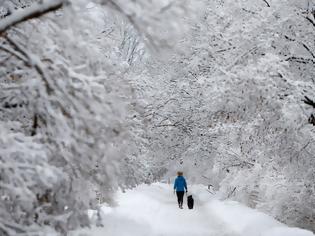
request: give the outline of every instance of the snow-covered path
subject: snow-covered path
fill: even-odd
[[[195,208],[192,210],[187,209],[186,204],[184,209],[177,208],[176,198],[172,191],[172,186],[165,184],[154,184],[149,186],[142,185],[135,189],[122,193],[117,193],[117,200],[119,205],[115,208],[103,207],[104,217],[103,223],[104,227],[95,227],[78,231],[71,234],[71,236],[79,236],[83,235],[96,236],[315,236],[310,232],[294,228],[289,228],[266,215],[257,211],[250,209],[235,202],[229,201],[222,202],[218,200],[212,195],[207,192],[204,186],[194,186],[191,188],[195,201]]]

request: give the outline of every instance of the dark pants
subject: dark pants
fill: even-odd
[[[184,191],[176,191],[178,203],[180,207],[181,205],[182,207],[183,203]]]

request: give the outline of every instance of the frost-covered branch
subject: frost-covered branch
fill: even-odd
[[[17,43],[7,35],[5,37],[7,41],[11,44],[18,53],[18,54],[15,52],[11,50],[5,50],[20,59],[28,66],[33,67],[43,80],[45,84],[47,93],[49,94],[52,92],[52,88],[50,87],[49,82],[47,76],[42,67],[40,62],[33,56],[31,55]],[[2,49],[6,49],[8,48],[2,47]]]
[[[17,24],[28,20],[34,18],[39,17],[47,13],[58,9],[61,8],[66,1],[64,0],[43,0],[38,3],[34,3],[29,7],[21,9],[16,10],[6,17],[0,20],[0,33],[4,32],[5,31],[9,28]]]
[[[290,41],[295,42],[296,42],[296,41],[300,44],[310,53],[313,58],[315,58],[315,54],[313,53],[309,47],[310,46],[308,46],[303,42],[299,41],[294,38],[291,37],[287,35],[284,35],[284,37]]]
[[[140,35],[143,34],[152,44],[153,47],[154,45],[154,40],[151,36],[150,34],[145,34],[135,19],[134,15],[131,14],[127,12],[118,4],[113,0],[109,0],[105,2],[110,5],[113,9],[122,14],[133,26]]]

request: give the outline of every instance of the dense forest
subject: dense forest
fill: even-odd
[[[210,185],[226,199],[233,199],[260,210],[289,225],[315,231],[315,0],[194,0],[132,0],[0,0],[0,229],[0,235],[40,235],[42,231],[64,233],[90,224],[86,209],[99,209],[99,202],[115,204],[113,194],[118,188],[127,189],[141,184],[169,180],[179,169],[183,170],[191,183]]]

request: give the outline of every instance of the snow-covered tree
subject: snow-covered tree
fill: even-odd
[[[200,13],[200,20],[191,24],[191,31],[179,43],[183,49],[181,54],[175,54],[166,62],[154,63],[150,72],[157,82],[152,82],[151,86],[158,89],[148,92],[147,119],[151,122],[150,131],[152,156],[156,156],[156,166],[168,170],[167,176],[174,175],[176,169],[183,169],[192,180],[213,184],[229,197],[233,197],[250,205],[261,209],[290,224],[313,229],[314,216],[314,179],[313,170],[315,164],[311,154],[314,150],[314,128],[308,123],[308,119],[313,110],[302,103],[303,96],[314,97],[314,36],[313,12],[314,2],[310,1],[295,3],[287,1],[205,1],[206,7]]]
[[[70,229],[90,224],[85,209],[96,207],[96,197],[110,204],[113,200],[111,195],[117,187],[126,188],[144,182],[149,183],[173,175],[176,170],[183,169],[191,181],[212,184],[227,198],[232,197],[249,205],[263,210],[289,224],[314,229],[314,157],[314,135],[313,116],[315,47],[314,42],[314,1],[247,0],[183,1],[174,0],[134,1],[115,0],[79,1],[47,0],[21,1],[7,0],[0,3],[0,76],[1,80],[0,153],[0,233],[6,235],[56,231],[65,233]]]
[[[65,1],[46,0],[42,1],[6,1],[1,5],[4,13],[0,21],[1,41],[1,111],[1,190],[0,233],[4,235],[32,234],[37,235],[56,230],[65,233],[70,229],[90,224],[85,210],[96,207],[95,191],[101,196],[101,200],[111,203],[113,193],[118,186],[129,187],[146,180],[145,163],[139,160],[140,152],[137,144],[143,144],[143,134],[142,120],[138,120],[141,109],[135,96],[132,80],[138,68],[132,65],[142,58],[144,45],[150,46],[155,49],[171,45],[170,40],[178,33],[176,24],[169,24],[173,18],[185,12],[184,3],[168,1],[147,3],[143,1],[135,1],[127,4],[117,1],[99,1],[99,3],[90,3],[86,1],[71,1],[69,6]],[[165,25],[170,33],[158,38],[157,29],[162,30]]]

